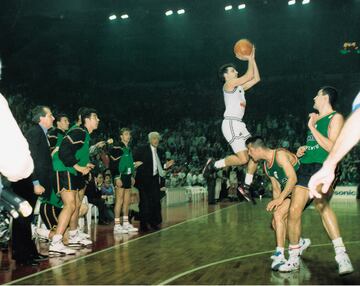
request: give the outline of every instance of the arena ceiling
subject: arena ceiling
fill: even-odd
[[[360,11],[360,0],[312,0],[309,5],[301,5],[300,0],[293,6],[287,6],[287,0],[249,0],[245,1],[193,0],[132,0],[126,1],[104,0],[38,0],[32,1],[24,0],[0,1],[0,52],[6,67],[4,79],[12,82],[60,80],[65,81],[81,81],[94,80],[106,83],[159,81],[171,81],[215,78],[218,66],[226,62],[235,61],[232,50],[233,44],[240,38],[249,38],[256,44],[258,61],[263,78],[313,72],[335,73],[339,71],[346,72],[359,72],[359,57],[351,56],[345,57],[339,53],[343,43],[347,41],[359,41]],[[187,13],[181,16],[165,17],[164,10],[184,8]],[[108,17],[113,13],[120,14],[125,12],[131,16],[127,21],[109,21]],[[246,3],[247,7],[243,10],[224,11],[224,6],[230,3],[235,6],[240,2]]]

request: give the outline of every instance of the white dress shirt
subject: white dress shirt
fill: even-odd
[[[157,149],[154,146],[150,145],[152,151],[153,167],[153,174],[154,176],[158,174],[159,174],[160,177],[164,177],[165,173],[162,166],[161,167],[161,163],[157,153]]]
[[[0,172],[11,181],[17,181],[21,179],[29,177],[33,173],[34,166],[27,141],[23,135],[9,108],[8,104],[5,98],[0,93],[0,132],[1,136],[0,145]]]
[[[154,146],[150,145],[152,151],[152,155],[153,169],[153,174],[154,176],[158,174],[157,157],[156,159],[157,153],[156,148]]]

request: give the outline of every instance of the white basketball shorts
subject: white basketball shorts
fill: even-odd
[[[232,148],[235,154],[241,151],[247,150],[245,143],[246,140],[251,137],[251,135],[247,129],[245,123],[239,120],[227,118],[225,118],[222,123],[222,132],[225,138]]]

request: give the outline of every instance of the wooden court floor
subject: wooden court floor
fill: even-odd
[[[275,246],[273,232],[270,228],[271,215],[265,211],[267,200],[263,200],[254,205],[243,202],[208,208],[207,204],[201,203],[164,209],[165,227],[159,231],[131,237],[127,235],[113,235],[111,225],[93,231],[93,236],[98,240],[106,240],[110,246],[101,250],[94,248],[87,255],[86,251],[71,260],[52,258],[47,268],[13,281],[9,284],[103,284],[209,284],[213,285],[224,284],[270,284],[274,285],[325,284],[329,285],[360,284],[360,201],[331,203],[337,214],[343,237],[355,270],[352,274],[342,277],[337,274],[337,265],[335,261],[333,248],[324,230],[319,216],[314,209],[308,209],[303,216],[303,235],[312,239],[312,246],[304,253],[300,270],[292,273],[284,273],[273,272],[270,268],[271,262],[270,258]]]

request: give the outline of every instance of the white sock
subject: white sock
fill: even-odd
[[[215,168],[220,169],[220,168],[224,168],[225,166],[225,159],[221,159],[217,161],[214,163]]]
[[[346,252],[346,249],[344,245],[343,241],[341,237],[338,238],[333,240],[332,241],[334,247],[335,253],[336,255]]]
[[[284,247],[276,247],[276,252],[280,252],[282,256],[283,254],[284,256]]]
[[[129,223],[128,220],[128,216],[123,216],[123,224],[128,224]]]
[[[300,246],[299,244],[293,245],[290,244],[289,247],[289,256],[299,256],[300,254]]]
[[[54,243],[54,244],[60,241],[61,241],[63,236],[60,234],[55,234],[52,239],[52,243]]]
[[[76,236],[77,232],[77,229],[75,230],[70,230],[69,232],[69,236],[73,236],[71,237]]]
[[[301,247],[304,243],[304,240],[301,236],[299,240],[299,244]]]
[[[251,174],[246,173],[245,182],[246,185],[251,185],[251,184],[253,181],[253,175]]]

